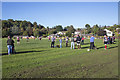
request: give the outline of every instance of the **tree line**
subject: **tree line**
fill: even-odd
[[[97,34],[99,36],[103,35],[103,34],[104,31],[103,31],[106,27],[109,31],[110,30],[114,32],[116,32],[116,28],[120,28],[120,25],[114,24],[116,25],[110,26],[103,26],[97,25],[97,24],[91,27],[89,24],[86,24],[84,28],[79,28],[75,29],[73,25],[67,26],[63,28],[63,26],[61,25],[57,25],[51,28],[48,26],[46,26],[46,27],[40,24],[36,24],[38,23],[36,22],[31,23],[30,21],[23,20],[25,21],[19,20],[7,19],[9,20],[2,20],[2,37],[7,37],[9,35],[16,35],[31,36],[35,36],[35,37],[39,36],[43,36],[45,37],[50,35],[51,34],[55,34],[60,31],[64,31],[66,34],[63,36],[69,36],[69,38],[72,34],[73,33],[76,31],[80,31],[82,35],[83,34],[88,34],[92,33],[93,34]]]

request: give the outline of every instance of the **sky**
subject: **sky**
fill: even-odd
[[[118,24],[118,2],[2,2],[2,20],[12,19],[17,20],[25,20],[29,21],[33,23],[33,22],[37,22],[37,23],[42,25],[46,27],[49,26],[49,27],[53,27],[57,25],[62,25],[64,27],[71,25],[72,25],[76,28],[84,28],[86,23],[91,25],[91,27],[96,24],[103,26],[105,25],[110,26],[116,24]]]

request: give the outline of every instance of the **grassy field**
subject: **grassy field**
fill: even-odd
[[[114,78],[118,77],[118,42],[114,43],[116,44],[108,45],[108,48],[110,49],[104,50],[104,45],[102,41],[103,40],[97,39],[95,41],[95,45],[96,45],[98,49],[96,50],[92,50],[88,52],[87,50],[89,47],[89,40],[85,40],[85,45],[82,45],[82,49],[77,49],[71,50],[70,47],[67,47],[66,49],[65,44],[64,40],[63,42],[63,48],[50,48],[50,41],[49,43],[48,39],[42,39],[41,41],[36,39],[36,40],[31,39],[28,43],[27,43],[25,39],[21,40],[20,44],[17,44],[16,40],[15,43],[15,49],[17,53],[18,54],[8,55],[7,54],[7,47],[6,43],[7,39],[2,39],[2,72],[2,77],[5,78]],[[59,42],[57,39],[56,44],[59,44]],[[70,42],[69,41],[69,46],[70,46]]]

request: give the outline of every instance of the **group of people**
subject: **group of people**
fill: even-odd
[[[74,34],[71,38],[71,49],[75,49],[75,41],[77,44],[77,48],[80,49],[81,49],[81,45],[85,44],[84,43],[85,38],[82,36],[81,38],[80,35],[77,35],[77,38],[74,37]],[[14,53],[15,52],[14,47],[14,39],[13,41],[12,37],[8,36],[7,44],[8,50],[8,55],[10,55],[10,53]],[[115,42],[115,37],[113,36],[114,37],[109,37],[108,35],[108,38],[105,34],[103,40],[103,41],[105,45],[105,49],[107,49],[107,44],[111,44]],[[94,38],[95,40],[94,35],[92,35],[90,39],[90,49],[92,49],[96,48],[94,44]],[[51,48],[54,48],[55,46],[54,47],[55,43],[56,37],[53,36],[51,39],[49,36],[48,40],[49,39],[50,42],[51,40]],[[67,37],[63,39],[66,43],[66,47],[68,47],[69,39],[69,37]],[[56,47],[62,48],[62,38],[59,39],[60,45],[59,45]],[[20,41],[20,39],[18,36],[17,38],[17,42],[19,45]],[[42,38],[43,37],[39,37],[40,41]],[[29,37],[28,39],[27,37],[27,43],[28,41]]]
[[[82,37],[81,38],[78,34],[77,38],[74,38],[74,34],[71,38],[71,49],[75,49],[75,41],[77,44],[78,49],[81,49],[81,45],[84,44],[84,39],[86,38]],[[52,36],[51,41],[51,48],[52,48],[56,47],[54,46],[55,42],[55,40],[56,40],[54,36]],[[65,42],[66,40],[66,47],[68,47],[69,37],[67,37],[63,39]],[[62,42],[62,38],[59,39],[60,45],[59,47],[62,48]],[[49,39],[50,41],[50,38]]]
[[[107,44],[113,44],[115,41],[115,36],[111,37],[104,35],[104,37],[103,41],[105,45],[105,49],[107,49]]]

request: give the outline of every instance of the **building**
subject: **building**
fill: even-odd
[[[81,34],[81,32],[79,31],[75,31],[74,34]]]
[[[120,28],[116,28],[116,30],[118,33],[119,35],[120,33]]]
[[[113,36],[113,32],[109,30],[105,29],[103,30],[106,31],[106,35],[109,36]]]

